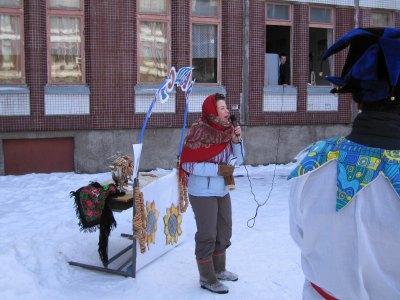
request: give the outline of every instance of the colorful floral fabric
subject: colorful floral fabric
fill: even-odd
[[[75,197],[75,204],[76,214],[79,220],[78,224],[81,231],[90,232],[94,232],[98,228],[100,229],[99,240],[99,248],[98,250],[100,259],[106,268],[108,265],[108,255],[107,250],[108,242],[108,238],[112,229],[116,227],[116,222],[108,203],[110,199],[110,194],[114,194],[116,191],[115,185],[109,185],[101,186],[98,182],[93,182],[89,185],[81,188],[74,192],[71,192],[71,197]]]
[[[337,137],[330,139],[316,142],[312,146],[307,155],[291,173],[288,178],[289,181],[292,178],[301,176],[316,169],[332,159],[337,160],[337,194],[336,211],[340,210],[364,187],[376,179],[378,175],[382,174],[388,179],[400,198],[400,150],[386,150],[377,148],[373,148],[358,144],[346,139],[345,137]]]
[[[110,192],[114,194],[116,190],[115,186],[109,186],[107,185],[103,187],[99,188],[94,187],[93,185],[91,185],[82,188],[79,195],[80,205],[82,212],[82,220],[85,227],[96,225],[93,223],[99,223],[104,207],[106,198]]]

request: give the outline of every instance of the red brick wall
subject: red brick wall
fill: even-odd
[[[370,27],[371,15],[371,11],[370,9],[360,8],[359,15],[359,27],[361,28],[365,28]]]
[[[86,80],[91,92],[90,99],[90,116],[44,116],[44,87],[47,83],[46,6],[46,0],[30,0],[24,2],[26,73],[26,82],[31,92],[31,116],[23,117],[0,117],[0,131],[56,130],[127,128],[141,128],[145,114],[135,115],[134,109],[135,99],[134,88],[137,83],[137,38],[136,1],[116,0],[85,0],[85,36]],[[292,29],[293,37],[293,83],[298,91],[297,112],[287,113],[266,113],[262,111],[265,64],[265,1],[250,1],[249,34],[249,125],[281,124],[332,123],[350,122],[349,96],[340,96],[339,112],[307,112],[308,52],[308,5],[303,3],[293,4],[294,16]],[[229,109],[234,104],[239,104],[242,87],[243,27],[243,0],[222,0],[222,84],[227,89],[227,102]],[[190,0],[171,0],[171,30],[172,64],[177,69],[190,64]],[[176,114],[153,114],[148,123],[147,127],[181,127],[185,108],[185,96],[177,87],[176,104]],[[353,8],[336,8],[336,17],[335,40],[354,27]],[[369,9],[360,9],[360,26],[369,26],[371,13]],[[335,71],[338,76],[345,58],[344,53],[335,56]],[[200,113],[189,114],[187,125],[199,117]],[[395,26],[400,28],[400,14],[395,12]],[[240,112],[231,110],[238,118]]]
[[[293,30],[293,84],[297,89],[297,102],[298,120],[301,124],[306,120],[307,98],[307,88],[309,69],[309,6],[306,4],[295,4],[293,7],[294,11]]]
[[[136,8],[135,1],[129,1],[119,0],[115,1],[101,0],[85,0],[86,71],[87,77],[87,82],[91,92],[90,98],[91,124],[92,129],[119,128],[129,128],[134,126],[134,87],[137,81],[136,52]]]
[[[226,102],[231,114],[235,115],[240,122],[240,115],[239,110],[232,110],[231,107],[235,104],[239,105],[240,101],[240,94],[242,91],[242,74],[243,42],[243,0],[222,0],[222,85],[226,87],[227,95]]]
[[[190,27],[190,1],[172,1],[171,6],[171,34],[172,62],[172,66],[174,66],[177,71],[183,67],[191,66],[190,48],[191,44]],[[176,96],[176,116],[170,114],[171,121],[173,121],[176,126],[183,126],[184,115],[186,103],[185,93],[178,87]]]
[[[265,117],[262,112],[263,96],[263,91],[265,76],[265,51],[266,47],[265,45],[266,41],[265,32],[265,5],[264,1],[250,1],[249,12],[249,112],[248,125],[254,125],[265,124]]]
[[[336,26],[334,32],[335,38],[335,42],[350,31],[355,28],[355,18],[354,20],[355,8],[346,8],[342,7],[340,8],[336,8],[335,12]],[[338,119],[338,123],[349,122],[351,115],[351,108],[352,96],[349,94],[345,94],[343,95],[339,95]],[[348,53],[348,48],[334,55],[334,72],[335,76],[340,76]]]

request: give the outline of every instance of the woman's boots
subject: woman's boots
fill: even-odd
[[[214,253],[212,257],[208,259],[197,261],[199,271],[200,275],[200,284],[202,288],[210,290],[211,292],[224,294],[229,292],[229,288],[218,280],[235,281],[239,280],[237,274],[230,272],[225,269],[226,261],[226,252],[221,253]]]
[[[212,292],[222,294],[228,293],[229,291],[228,287],[222,283],[217,280],[215,273],[213,264],[213,260],[214,259],[210,258],[209,259],[197,261],[197,263],[200,275],[200,282],[201,288],[210,290]]]
[[[214,253],[212,257],[216,278],[220,280],[233,281],[237,281],[238,279],[238,275],[234,273],[227,271],[225,267],[226,265],[226,252],[222,252],[224,253]]]

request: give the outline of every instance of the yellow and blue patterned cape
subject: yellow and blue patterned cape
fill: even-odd
[[[364,187],[376,179],[379,174],[383,173],[390,182],[400,198],[400,150],[386,150],[377,148],[373,148],[358,144],[349,140],[344,137],[335,137],[335,138],[319,141],[313,144],[306,157],[304,157],[300,163],[290,174],[288,180],[295,177],[301,176],[316,169],[331,160],[337,159],[337,194],[336,211],[340,210]]]

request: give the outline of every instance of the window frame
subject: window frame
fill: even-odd
[[[319,28],[332,29],[332,45],[334,44],[335,40],[335,11],[334,7],[322,6],[310,5],[309,8],[309,28]],[[327,8],[331,10],[331,23],[315,22],[311,22],[311,7],[323,8]],[[335,57],[331,55],[332,62],[332,66],[331,75],[335,74]],[[323,87],[332,86],[332,84],[328,84],[330,85],[319,85],[316,87]],[[309,73],[308,76],[310,75]]]
[[[202,24],[217,25],[217,32],[218,36],[217,47],[217,83],[209,83],[205,82],[199,83],[196,82],[195,84],[197,87],[208,86],[208,87],[212,86],[213,87],[218,86],[218,87],[222,86],[222,1],[218,0],[218,16],[206,16],[192,15],[192,0],[188,0],[190,1],[190,65],[192,68],[192,63],[193,41],[192,34],[193,24]]]
[[[322,28],[334,29],[335,19],[335,11],[333,7],[325,6],[310,5],[309,8],[309,19],[308,17],[309,23],[309,27]],[[319,8],[330,9],[331,11],[331,23],[317,22],[311,22],[311,8]]]
[[[26,84],[25,61],[25,50],[24,45],[25,47],[24,30],[24,20],[23,1],[25,0],[20,0],[19,5],[19,6],[12,7],[14,6],[0,6],[0,15],[15,15],[20,16],[21,38],[21,81],[17,82],[0,82],[0,86],[25,86]]]
[[[382,10],[377,10],[373,9],[375,10],[371,10],[371,14],[370,27],[377,28],[383,28],[394,27],[394,20],[393,13],[392,11]],[[372,13],[375,13],[373,12],[384,13],[388,13],[390,17],[390,25],[388,26],[380,26],[372,25]]]
[[[46,31],[47,35],[46,39],[47,43],[47,58],[48,82],[47,86],[79,86],[86,85],[85,66],[85,42],[84,29],[85,25],[84,14],[84,0],[80,0],[81,8],[56,8],[50,7],[50,0],[46,0]],[[81,62],[82,82],[52,82],[51,75],[51,54],[50,27],[51,17],[69,17],[80,18],[81,22],[81,29],[80,27],[81,35]]]
[[[140,5],[139,0],[137,0],[136,3],[137,18],[136,22],[137,28],[137,73],[137,87],[144,86],[157,87],[161,86],[162,82],[141,82],[140,79],[140,21],[159,22],[166,22],[167,24],[167,73],[166,78],[171,67],[172,57],[171,52],[172,54],[171,47],[171,0],[166,0],[167,9],[167,13],[145,13],[139,11]]]
[[[293,5],[279,2],[266,2],[265,5],[265,26],[269,25],[288,26],[290,27],[290,61],[293,62]],[[289,13],[290,21],[284,20],[271,20],[267,19],[267,4],[273,4],[289,6]],[[293,86],[293,66],[291,62],[290,69],[290,85],[288,86]],[[264,79],[264,87],[272,87],[275,85],[266,85]],[[266,47],[266,45],[265,44],[264,47],[264,51]],[[265,74],[266,70],[264,70]]]
[[[292,4],[287,4],[279,2],[265,2],[265,25],[280,25],[291,26],[292,28],[293,22],[293,8]],[[267,16],[267,8],[268,4],[285,6],[289,6],[289,16],[290,20],[282,20],[268,19]]]

